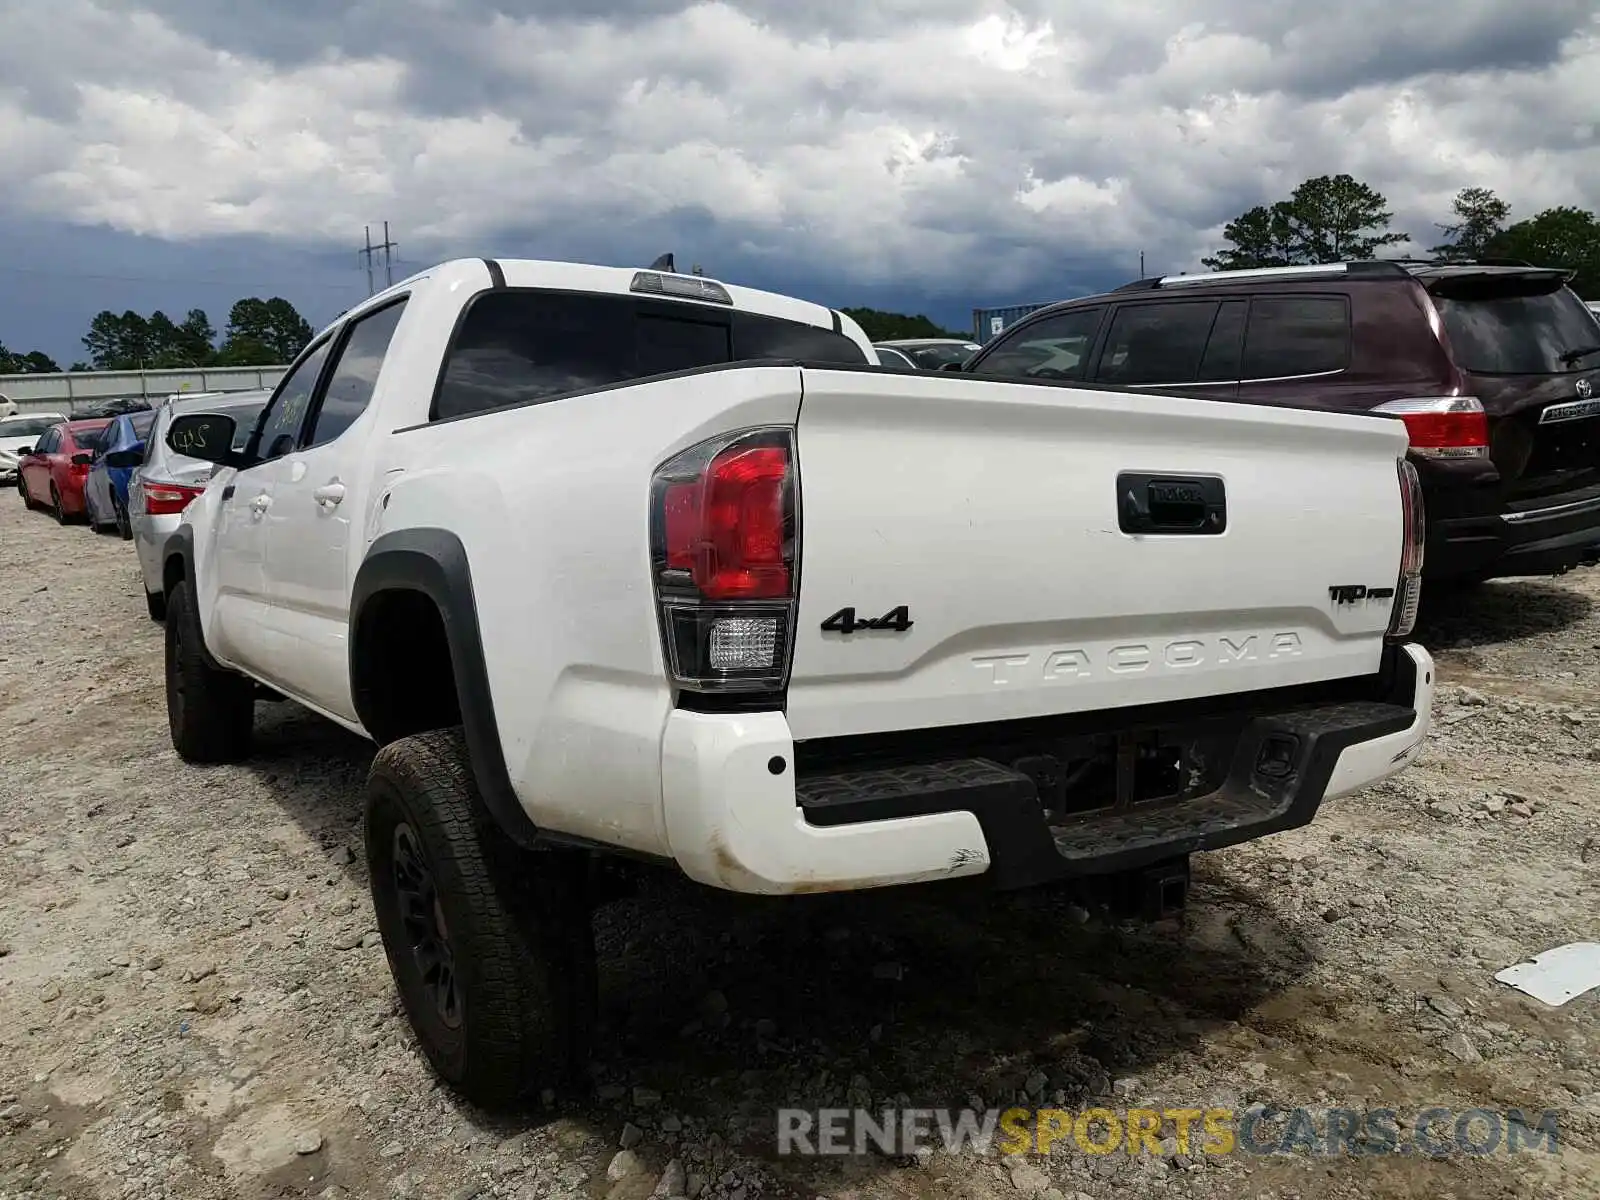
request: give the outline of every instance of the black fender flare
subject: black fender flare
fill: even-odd
[[[359,624],[364,607],[376,594],[399,589],[425,594],[436,605],[443,622],[472,771],[488,812],[502,831],[518,845],[530,849],[541,843],[539,832],[517,798],[507,770],[492,701],[468,558],[463,544],[454,533],[438,528],[419,527],[384,533],[371,544],[356,574],[349,609],[348,650],[353,702],[362,725],[371,731],[374,697],[364,689],[357,669]]]
[[[162,552],[163,597],[170,596],[168,581],[172,564],[176,559],[180,566],[180,578],[190,585],[191,602],[198,605],[198,597],[194,567],[195,559],[192,527],[182,524],[164,542]],[[215,659],[206,645],[201,624],[200,651],[206,664],[215,670],[231,670]],[[198,623],[199,614],[197,609],[196,614]]]
[[[193,533],[189,526],[180,524],[178,528],[167,538],[163,545],[162,553],[163,573],[163,592],[167,592],[166,581],[169,573],[168,568],[174,558],[179,560],[182,567],[182,577],[193,581]]]

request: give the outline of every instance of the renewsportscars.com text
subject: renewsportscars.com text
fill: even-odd
[[[1278,1109],[1258,1106],[1239,1112],[1227,1108],[1107,1109],[1016,1108],[979,1112],[969,1109],[781,1109],[777,1115],[777,1151],[786,1155],[916,1154],[936,1150],[954,1154],[969,1150],[1007,1155],[1078,1151],[1087,1154],[1164,1155],[1163,1137],[1171,1137],[1178,1154],[1416,1155],[1438,1157],[1536,1152],[1559,1154],[1558,1112],[1544,1111],[1431,1108],[1403,1112],[1389,1109]]]

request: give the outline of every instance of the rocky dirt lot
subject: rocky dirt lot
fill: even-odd
[[[1436,732],[1421,762],[1396,781],[1329,807],[1312,827],[1199,859],[1191,908],[1182,921],[1152,926],[1108,922],[1049,892],[991,899],[936,893],[755,904],[664,879],[598,916],[606,1026],[589,1093],[492,1120],[441,1091],[411,1044],[377,943],[356,831],[368,746],[284,704],[259,708],[259,754],[246,766],[201,770],[179,764],[165,730],[159,627],[145,619],[131,545],[29,514],[8,494],[0,513],[0,1197],[637,1197],[688,1194],[718,1200],[824,1197],[1480,1197],[1600,1195],[1600,993],[1552,1009],[1492,981],[1493,972],[1539,950],[1600,935],[1600,573],[1491,585],[1433,611],[1423,630],[1443,677]],[[1402,1138],[1426,1107],[1560,1110],[1560,1154],[1265,1156],[1184,1154],[1087,1156],[1067,1141],[1045,1159],[938,1153],[929,1158],[780,1159],[772,1151],[777,1106],[964,1104],[985,1104],[1396,1109]]]

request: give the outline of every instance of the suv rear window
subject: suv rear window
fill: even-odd
[[[1349,363],[1350,326],[1347,302],[1343,297],[1256,297],[1251,300],[1243,354],[1242,379],[1262,380],[1330,373],[1345,369]]]
[[[1448,295],[1434,294],[1433,300],[1440,313],[1457,365],[1469,371],[1487,374],[1549,374],[1588,369],[1594,360],[1563,362],[1562,355],[1600,343],[1595,318],[1567,287],[1538,294],[1473,293],[1453,287]]]
[[[627,296],[509,290],[487,292],[474,300],[456,334],[445,363],[431,417],[436,420],[471,414],[506,405],[536,403],[576,392],[679,371],[750,359],[784,359],[810,362],[866,364],[866,355],[850,338],[815,326],[743,312],[726,312],[689,304]]]

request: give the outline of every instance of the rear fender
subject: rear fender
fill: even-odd
[[[411,528],[383,534],[374,541],[357,573],[350,605],[349,648],[353,698],[358,717],[365,728],[374,729],[376,709],[375,698],[357,670],[363,608],[379,593],[396,589],[418,592],[432,600],[443,620],[463,727],[475,779],[485,804],[498,826],[518,845],[530,849],[539,841],[539,832],[520,803],[510,781],[494,711],[467,554],[460,539],[449,531],[433,528]]]

